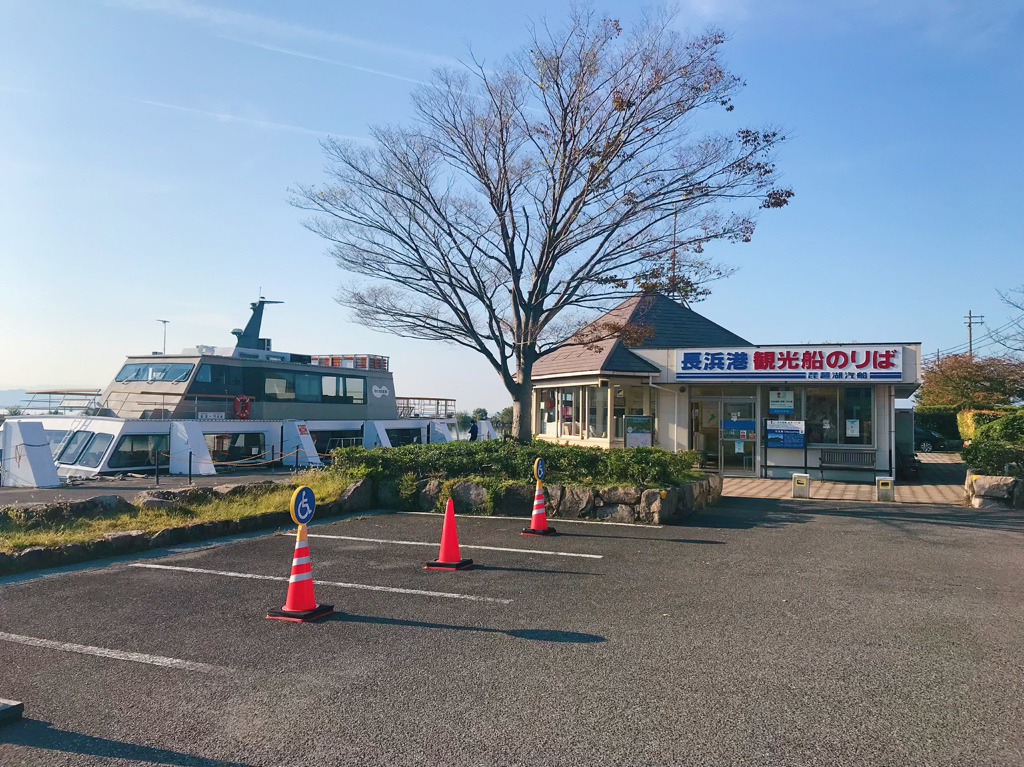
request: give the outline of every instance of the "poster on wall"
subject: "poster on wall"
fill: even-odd
[[[788,421],[768,420],[767,425],[767,446],[771,448],[794,449],[803,449],[805,445],[805,421]]]
[[[634,447],[651,447],[653,436],[653,416],[632,416],[628,415],[624,416],[625,438],[625,447],[629,448]]]
[[[795,391],[771,390],[769,393],[769,414],[786,414],[791,415],[794,413]]]
[[[846,437],[860,437],[860,419],[846,419]]]

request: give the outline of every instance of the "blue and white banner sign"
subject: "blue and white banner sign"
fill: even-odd
[[[858,345],[794,346],[771,346],[689,349],[676,349],[676,380],[767,381],[898,381],[902,379],[903,363],[903,346]]]

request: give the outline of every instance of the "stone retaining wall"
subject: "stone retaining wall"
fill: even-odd
[[[1005,476],[996,476],[976,475],[968,473],[965,484],[965,504],[973,508],[986,509],[1024,509],[1024,479],[1017,479]]]
[[[557,484],[543,485],[547,516],[551,518],[584,519],[653,524],[669,523],[681,520],[720,500],[723,482],[719,475],[710,474],[702,479],[679,486],[660,489],[647,489],[629,486],[612,486],[601,488]],[[457,513],[488,514],[499,516],[530,516],[536,485],[523,483],[505,486],[494,498],[490,496],[487,489],[477,482],[466,480],[450,484],[449,491]],[[438,479],[421,483],[413,503],[421,511],[433,511],[441,509],[445,487]],[[381,495],[389,495],[392,491],[383,487]]]
[[[595,489],[579,486],[550,485],[544,487],[547,514],[553,518],[585,518],[610,521],[656,524],[679,521],[720,500],[722,485],[719,475],[709,475],[703,479],[677,487],[658,489],[617,486]],[[193,522],[153,532],[138,530],[111,532],[91,542],[29,547],[9,555],[0,551],[0,575],[29,570],[49,568],[241,533],[292,526],[288,511],[274,511],[235,519]],[[18,504],[0,509],[0,522],[10,519],[31,529],[46,527],[76,518],[130,512],[135,508],[174,508],[218,498],[261,494],[278,484],[268,481],[249,484],[143,491],[129,503],[120,496],[98,496],[84,501]],[[316,518],[353,514],[376,508],[417,508],[424,511],[439,510],[444,486],[438,479],[420,482],[413,497],[402,497],[395,482],[373,483],[369,478],[355,481],[334,500],[318,503]],[[463,481],[449,485],[457,513],[488,513],[501,516],[530,516],[535,487],[526,483],[507,486],[492,506],[487,490],[475,482]]]

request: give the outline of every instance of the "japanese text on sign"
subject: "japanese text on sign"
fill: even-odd
[[[695,379],[708,378],[727,380],[898,380],[902,378],[902,348],[898,346],[867,346],[850,347],[821,346],[817,347],[795,347],[724,349],[677,350],[677,364],[676,371],[678,379]]]

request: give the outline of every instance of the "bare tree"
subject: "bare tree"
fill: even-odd
[[[1009,353],[1017,355],[1024,354],[1024,284],[1005,293],[997,291],[1003,303],[1015,311],[1021,313],[1005,325],[995,335],[995,340],[1006,349]]]
[[[530,28],[530,44],[493,71],[480,64],[436,71],[431,83],[413,92],[417,121],[413,128],[375,127],[373,148],[330,139],[322,143],[328,159],[329,184],[295,189],[294,204],[314,214],[306,226],[332,243],[331,252],[342,269],[370,280],[347,286],[338,298],[364,325],[403,336],[454,343],[480,352],[499,374],[514,403],[514,432],[521,441],[530,440],[532,372],[537,359],[580,329],[588,317],[638,289],[667,291],[683,300],[697,300],[707,291],[706,282],[725,273],[703,255],[705,245],[713,240],[749,241],[754,228],[753,214],[732,207],[782,208],[793,193],[775,185],[774,148],[785,136],[776,128],[741,130],[734,135],[694,135],[693,118],[699,109],[717,105],[732,110],[731,98],[743,84],[718,59],[725,36],[716,29],[685,39],[672,30],[672,15],[647,16],[625,35],[618,22],[576,9],[564,29]],[[610,325],[600,331],[610,336],[630,330]],[[601,339],[592,334],[573,343],[593,343]]]

